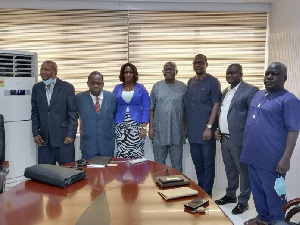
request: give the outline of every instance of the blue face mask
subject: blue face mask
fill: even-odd
[[[54,82],[53,78],[49,78],[48,80],[43,80],[43,83],[47,86],[53,83]]]
[[[286,184],[284,178],[281,176],[279,177],[275,180],[275,183],[274,188],[279,197],[283,200],[287,197],[284,197],[284,199],[282,199],[282,195],[286,195]]]

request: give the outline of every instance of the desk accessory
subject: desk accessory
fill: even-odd
[[[168,200],[183,197],[195,195],[199,194],[198,193],[198,191],[190,188],[188,187],[179,187],[181,188],[177,188],[165,190],[159,190],[158,193],[166,200]]]
[[[87,167],[92,167],[99,168],[106,167],[109,162],[111,159],[111,157],[101,156],[94,156],[88,163]]]
[[[191,211],[197,211],[198,208],[206,205],[210,202],[209,201],[208,199],[201,198],[197,198],[195,199],[194,199],[184,204],[185,209],[187,209]]]
[[[161,187],[168,187],[177,186],[188,185],[190,182],[185,176],[181,175],[170,175],[168,176],[162,176],[156,177],[156,183]]]

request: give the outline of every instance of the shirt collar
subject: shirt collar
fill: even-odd
[[[240,85],[241,83],[241,82],[233,88],[231,88],[231,86],[228,87],[228,91],[233,90],[235,90],[236,91]]]
[[[102,90],[99,96],[98,96],[100,100],[103,100],[103,90]],[[93,100],[97,100],[96,99],[97,96],[92,95],[90,91],[90,95]]]

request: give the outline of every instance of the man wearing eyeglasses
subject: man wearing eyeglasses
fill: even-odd
[[[216,140],[221,141],[221,147],[223,160],[225,167],[226,175],[228,180],[228,184],[225,196],[220,199],[215,201],[218,205],[224,205],[228,203],[237,203],[236,192],[240,184],[240,194],[238,197],[238,203],[232,211],[232,214],[241,214],[249,209],[248,202],[251,192],[247,166],[248,165],[239,161],[242,150],[243,136],[247,115],[251,100],[254,95],[259,89],[254,86],[244,82],[242,78],[243,74],[242,67],[240,64],[230,64],[226,71],[226,79],[230,86],[224,90],[221,100],[221,106],[219,112],[219,127],[215,133]]]
[[[93,71],[88,77],[87,84],[90,90],[76,94],[76,104],[80,122],[80,147],[82,154],[82,158],[86,159],[90,159],[96,156],[106,156],[113,157],[115,148],[115,127],[114,118],[117,108],[117,103],[116,96],[111,92],[103,90],[104,84],[103,75],[97,71]]]
[[[265,89],[260,91],[255,94],[250,104],[244,134],[242,154],[241,153],[240,161],[248,164],[249,177],[255,205],[258,216],[246,222],[247,225],[260,224],[271,224],[276,220],[283,220],[284,216],[283,206],[287,203],[281,191],[277,194],[275,181],[280,173],[284,178],[286,173],[290,168],[290,161],[296,142],[300,128],[300,100],[295,96],[284,88],[284,84],[287,79],[287,67],[283,64],[279,62],[273,62],[268,67],[265,73],[264,79]]]
[[[214,136],[214,132],[217,128],[216,119],[218,112],[221,94],[220,84],[218,79],[206,72],[206,69],[208,65],[206,56],[202,54],[199,54],[194,57],[193,64],[193,68],[196,74],[196,75],[188,80],[188,86],[187,109],[188,138],[190,145],[190,150],[193,162],[195,166],[198,182],[198,184],[207,194],[212,195],[212,190],[215,174],[215,164],[216,142]]]
[[[169,152],[172,165],[172,167],[181,172],[182,172],[182,166],[183,146],[186,137],[185,133],[186,121],[185,123],[187,86],[182,82],[174,79],[178,72],[176,64],[173,62],[166,62],[162,71],[165,79],[155,83],[152,89],[151,94],[150,119],[149,126],[149,137],[153,142],[153,149],[155,161],[161,163],[165,164]]]

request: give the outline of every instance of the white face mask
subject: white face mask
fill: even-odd
[[[47,79],[49,80],[43,80],[43,83],[47,86],[53,83],[54,81],[54,79],[52,78]]]

